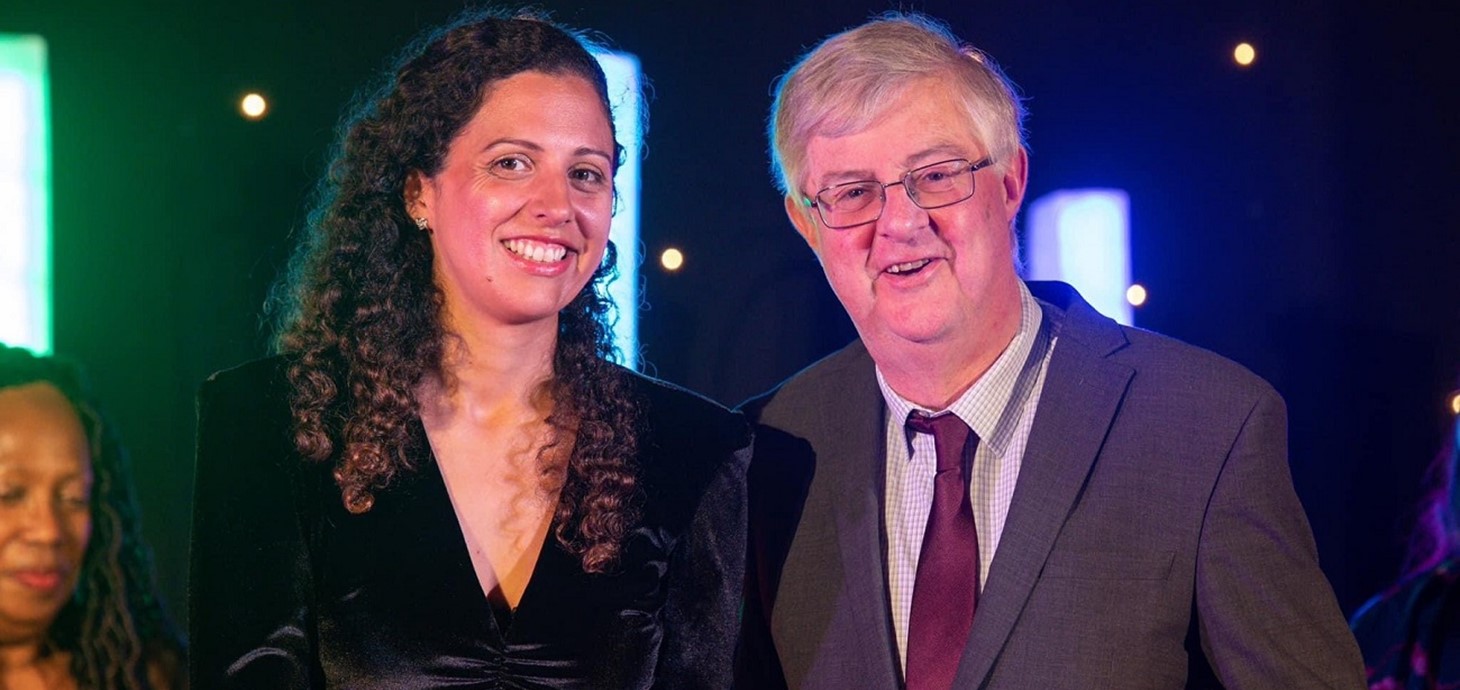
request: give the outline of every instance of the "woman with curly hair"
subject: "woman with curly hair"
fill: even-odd
[[[159,602],[148,551],[143,542],[126,455],[113,430],[102,419],[77,369],[66,362],[0,344],[0,689],[173,690],[183,687],[181,658],[183,646]]]
[[[347,117],[304,241],[277,297],[282,306],[276,357],[215,375],[202,389],[191,594],[194,684],[209,688],[726,688],[743,570],[745,466],[749,432],[742,418],[707,400],[613,364],[605,287],[614,262],[608,238],[619,158],[604,75],[583,39],[540,18],[473,13],[418,40],[391,71],[386,84]]]
[[[1394,585],[1369,600],[1355,615],[1351,625],[1364,657],[1370,687],[1374,690],[1443,690],[1460,688],[1460,415],[1456,416],[1447,440],[1429,468],[1427,492],[1421,500],[1405,575]]]

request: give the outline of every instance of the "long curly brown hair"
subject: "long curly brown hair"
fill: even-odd
[[[93,487],[90,499],[91,531],[71,600],[64,605],[49,629],[44,649],[70,653],[70,672],[81,690],[178,690],[186,685],[182,677],[184,645],[158,595],[150,551],[142,538],[139,513],[129,466],[129,458],[114,429],[105,420],[78,367],[63,359],[37,356],[26,350],[0,344],[0,389],[42,382],[55,386],[70,403],[90,441]]]
[[[434,279],[432,249],[427,234],[416,228],[405,207],[405,185],[413,172],[430,177],[442,169],[449,146],[481,107],[494,82],[525,71],[577,75],[592,84],[610,113],[605,77],[584,38],[538,17],[474,11],[417,39],[400,57],[380,88],[357,102],[340,127],[340,138],[288,274],[276,288],[272,305],[279,320],[275,349],[293,357],[289,368],[296,447],[310,461],[332,461],[345,508],[358,514],[371,509],[376,493],[412,467],[411,456],[428,451],[413,430],[421,407],[413,392],[429,376],[447,380],[442,357],[449,334],[443,324],[443,294]],[[575,433],[555,517],[555,538],[591,572],[603,572],[616,562],[623,537],[639,518],[635,464],[639,407],[623,372],[615,366],[605,285],[614,277],[615,248],[610,244],[603,263],[585,288],[560,313],[552,376],[541,391],[555,404],[547,420],[555,437]]]

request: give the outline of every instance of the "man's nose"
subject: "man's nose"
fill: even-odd
[[[909,188],[901,182],[896,182],[886,186],[883,191],[884,199],[884,206],[878,222],[878,234],[896,240],[904,240],[927,225],[927,212],[912,201]]]

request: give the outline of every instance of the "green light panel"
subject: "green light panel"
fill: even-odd
[[[48,125],[48,101],[45,42],[40,36],[0,34],[0,342],[23,346],[45,354],[51,350],[50,187]]]

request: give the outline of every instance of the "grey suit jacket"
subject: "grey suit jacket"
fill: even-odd
[[[955,688],[1184,688],[1364,688],[1360,656],[1317,560],[1315,543],[1288,474],[1284,402],[1267,383],[1229,360],[1155,334],[1119,325],[1094,311],[1066,284],[1032,284],[1058,336],[1004,530],[959,667]],[[858,341],[742,407],[759,421],[750,474],[750,550],[737,688],[899,688],[902,684],[892,633],[885,567],[883,402],[868,352]]]

